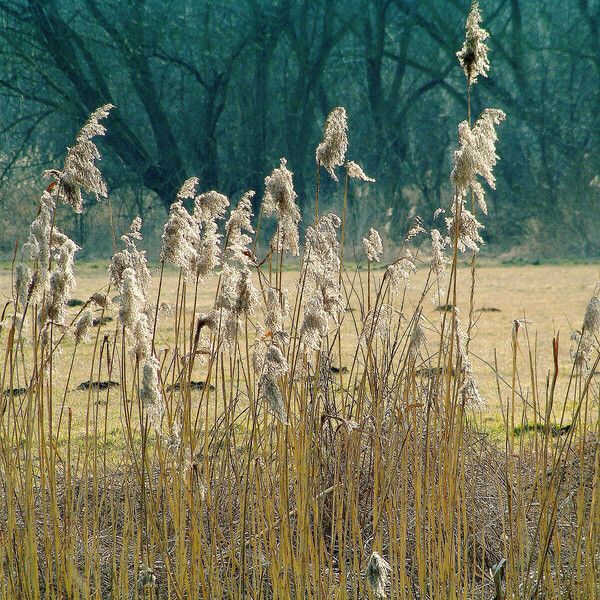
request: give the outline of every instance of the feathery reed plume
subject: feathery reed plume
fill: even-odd
[[[448,231],[448,235],[446,239],[446,243],[451,244],[456,234],[456,227],[458,223],[458,235],[457,246],[459,251],[464,252],[469,249],[475,252],[479,252],[479,246],[485,243],[479,232],[484,226],[478,221],[474,215],[463,206],[462,207],[455,202],[452,207],[452,217],[446,217],[445,219]],[[456,214],[458,208],[459,214],[459,218]]]
[[[89,302],[95,304],[97,307],[107,309],[111,304],[110,298],[109,298],[107,293],[95,292],[89,297]]]
[[[422,233],[426,233],[426,229],[423,226],[421,217],[417,215],[414,219],[414,223],[408,232],[407,236],[405,239],[406,242],[408,242],[417,236]]]
[[[75,341],[76,345],[89,340],[89,333],[93,323],[93,311],[88,307],[83,310],[81,314],[74,323],[74,327]]]
[[[217,309],[223,309],[237,317],[241,317],[244,313],[247,316],[252,315],[259,302],[258,294],[252,282],[250,270],[244,269],[237,269],[226,263],[223,268],[219,293],[215,305]]]
[[[119,318],[121,322],[126,329],[133,329],[136,321],[144,309],[145,303],[145,298],[139,286],[135,271],[132,267],[128,267],[123,271],[120,286],[121,304],[119,310]]]
[[[254,263],[251,253],[247,247],[252,241],[252,237],[243,232],[254,233],[251,221],[253,215],[252,208],[252,199],[255,195],[255,191],[248,191],[242,197],[235,208],[231,212],[225,227],[227,238],[227,248],[230,260],[237,262],[244,266],[248,266]]]
[[[59,324],[63,324],[65,319],[67,303],[71,296],[71,293],[75,285],[75,278],[73,273],[74,259],[75,252],[80,249],[72,240],[67,237],[60,247],[57,259],[53,267],[49,282],[49,295],[46,310],[48,319]]]
[[[381,254],[383,253],[383,244],[380,235],[376,229],[370,228],[368,236],[363,238],[363,250],[369,262],[375,261],[379,262]]]
[[[426,334],[423,325],[424,318],[420,314],[415,321],[413,327],[409,342],[408,351],[408,355],[410,359],[415,360],[417,359],[426,343]]]
[[[222,218],[230,204],[228,198],[224,195],[213,190],[199,195],[195,198],[193,218],[200,223],[207,223],[215,221]]]
[[[191,177],[186,180],[181,187],[177,194],[177,199],[185,200],[187,199],[194,198],[197,186],[199,182],[198,177]]]
[[[391,569],[390,564],[376,552],[373,552],[370,558],[366,572],[366,580],[371,590],[375,597],[382,600],[386,598],[386,588],[388,584],[389,576]]]
[[[476,179],[479,175],[487,182],[491,189],[495,189],[495,180],[493,169],[497,162],[496,146],[497,138],[495,127],[505,119],[505,113],[498,109],[485,109],[471,128],[467,121],[463,121],[458,128],[459,149],[454,152],[454,167],[450,176],[455,186],[458,197],[462,200],[466,195],[470,187],[473,191],[483,212],[487,215],[487,209],[483,185]]]
[[[460,318],[460,311],[457,307],[454,312],[454,325],[455,331],[457,352],[458,354],[457,359],[459,364],[462,381],[459,391],[459,395],[464,406],[475,408],[481,408],[486,404],[485,400],[480,394],[476,380],[473,374],[474,370],[469,358],[467,351],[467,345],[468,337],[462,326]]]
[[[200,245],[198,249],[197,273],[202,280],[208,277],[220,263],[221,250],[220,243],[221,236],[218,232],[218,227],[215,221],[210,221],[204,226],[200,241]]]
[[[416,273],[416,268],[411,251],[407,249],[403,257],[400,258],[387,267],[386,275],[389,279],[390,286],[396,291],[400,291],[402,287],[408,285],[411,274]]]
[[[282,394],[278,384],[278,379],[287,373],[289,368],[287,361],[282,351],[277,345],[276,341],[272,341],[264,352],[260,350],[253,356],[254,368],[260,374],[259,385],[261,392],[261,397],[266,400],[272,412],[283,424],[287,424],[287,414]]]
[[[329,318],[337,324],[339,314],[343,309],[342,296],[340,288],[339,273],[340,264],[339,251],[339,243],[337,239],[337,230],[342,222],[337,215],[330,213],[322,216],[314,227],[308,227],[306,232],[305,249],[302,262],[302,269],[306,275],[307,286],[312,289],[312,293],[304,309],[304,318],[300,331],[301,339],[306,346],[315,350],[320,348],[321,339],[327,333]]]
[[[344,164],[345,157],[348,145],[347,130],[347,116],[345,108],[341,107],[336,107],[330,111],[325,123],[322,142],[318,146],[316,152],[316,162],[325,168],[336,182],[338,180],[335,172],[335,168]]]
[[[223,332],[225,347],[231,350],[235,345],[242,315],[249,316],[253,314],[259,303],[258,294],[252,280],[251,272],[247,268],[238,269],[228,264],[224,264],[222,273],[218,296],[215,302],[215,308],[220,310],[221,316],[220,321]]]
[[[583,328],[585,332],[592,336],[597,336],[600,331],[600,300],[597,296],[593,296],[588,303],[584,317]]]
[[[143,313],[139,313],[132,326],[129,332],[133,345],[131,353],[139,362],[149,356],[151,352],[152,334],[147,314]]]
[[[345,165],[349,177],[367,182],[374,182],[376,180],[366,175],[360,165],[353,161],[347,161]]]
[[[93,112],[77,135],[73,147],[68,148],[63,168],[62,170],[49,170],[44,172],[44,177],[50,177],[55,179],[57,183],[52,189],[52,195],[63,202],[70,205],[76,213],[81,213],[83,209],[83,201],[81,190],[95,195],[96,201],[107,196],[106,185],[98,168],[95,164],[95,160],[100,160],[101,156],[98,149],[91,139],[96,136],[103,136],[107,131],[100,121],[108,116],[110,111],[114,107],[110,104],[106,104]]]
[[[142,382],[140,392],[140,397],[149,421],[156,430],[160,430],[160,423],[165,411],[163,399],[160,389],[159,372],[160,364],[158,360],[155,356],[149,356],[144,360]]]
[[[263,374],[275,380],[284,375],[288,372],[288,363],[281,349],[276,344],[271,343],[268,347],[265,353],[264,358]]]
[[[590,363],[593,349],[597,342],[597,337],[600,332],[600,300],[597,296],[593,296],[587,304],[581,332],[573,331],[571,334],[571,339],[574,343],[574,347],[571,348],[570,353],[576,367],[586,376],[590,370]]]
[[[299,253],[299,243],[298,224],[301,219],[300,213],[296,203],[297,195],[293,186],[293,173],[287,169],[287,162],[286,158],[281,158],[279,167],[275,168],[270,175],[265,178],[265,191],[263,199],[263,210],[265,215],[275,215],[278,221],[277,228],[271,243],[279,253],[286,251],[297,257]]]
[[[121,238],[125,245],[123,250],[114,254],[108,269],[111,284],[118,288],[122,285],[124,273],[127,268],[133,268],[138,286],[145,300],[151,283],[151,275],[147,265],[146,251],[140,251],[137,247],[136,240],[142,240],[141,232],[142,222],[140,218],[136,216],[133,220],[128,233],[124,234]]]
[[[305,346],[314,350],[319,350],[321,346],[321,342],[328,330],[328,315],[324,308],[322,296],[318,292],[314,292],[306,303],[304,309],[303,320],[300,329],[300,339]]]
[[[15,268],[14,292],[15,294],[15,305],[18,307],[24,307],[27,300],[32,282],[33,272],[27,264],[23,262],[19,262]]]
[[[34,270],[29,281],[29,288],[28,295],[32,297],[34,302],[40,301],[43,295],[47,291],[52,243],[52,227],[55,204],[54,200],[48,192],[44,192],[40,200],[39,211],[30,226],[28,238],[21,251],[21,264],[28,260],[33,263]],[[23,272],[27,272],[26,267]]]
[[[286,319],[289,313],[289,305],[286,292],[280,292],[274,287],[269,287],[266,296],[266,306],[265,325],[275,339],[275,335],[285,334],[284,329]]]
[[[495,146],[497,138],[494,126],[504,120],[504,112],[493,109],[486,109],[471,128],[466,120],[459,125],[459,140],[460,148],[454,152],[455,164],[451,174],[451,178],[455,185],[455,196],[452,208],[452,217],[446,218],[449,235],[449,244],[458,233],[458,247],[460,251],[464,251],[468,248],[475,252],[479,252],[479,245],[484,242],[479,233],[483,226],[465,206],[465,199],[468,189],[472,189],[482,210],[486,213],[487,209],[485,201],[483,187],[477,179],[478,174],[482,176],[493,189],[495,182],[492,170],[498,158],[495,152]]]
[[[456,55],[465,74],[469,85],[476,83],[479,75],[486,77],[490,66],[488,58],[488,47],[485,42],[489,35],[487,31],[480,26],[481,20],[481,16],[478,0],[473,0],[471,6],[465,25],[465,38],[462,49],[456,53]]]
[[[449,259],[444,252],[444,241],[438,229],[431,229],[431,246],[432,250],[431,265],[432,270],[439,278],[443,278],[446,274],[449,263]]]
[[[265,399],[274,415],[284,424],[287,424],[287,414],[283,397],[280,389],[275,380],[263,374],[260,379],[261,397]]]
[[[305,244],[305,250],[301,267],[306,270],[307,278],[318,288],[325,288],[329,287],[338,280],[340,263],[339,252],[339,243],[337,237],[337,231],[341,223],[340,218],[332,213],[322,215],[319,221],[314,227],[310,226],[306,229]],[[339,293],[339,284],[335,283],[335,287]]]
[[[199,262],[198,251],[200,244],[200,235],[199,224],[188,212],[183,205],[184,199],[193,196],[197,178],[191,178],[184,183],[177,196],[177,200],[171,204],[168,219],[164,226],[162,236],[161,261],[180,268],[186,279],[191,273],[196,274]]]

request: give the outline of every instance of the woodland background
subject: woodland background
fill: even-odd
[[[431,225],[435,208],[451,204],[450,174],[457,123],[466,117],[465,78],[454,54],[462,45],[468,1],[458,0],[0,0],[0,254],[11,256],[15,237],[23,238],[45,184],[40,177],[44,169],[61,164],[67,144],[92,110],[107,102],[117,106],[107,121],[108,135],[99,142],[118,235],[136,214],[142,216],[151,258],[156,252],[168,207],[183,180],[197,174],[201,190],[216,189],[236,199],[249,188],[262,197],[264,178],[284,155],[292,169],[302,211],[310,223],[315,184],[315,151],[328,110],[340,104],[348,109],[350,130],[349,158],[360,163],[377,184],[352,187],[349,202],[349,248],[373,225],[383,228],[390,242],[400,243],[411,218],[417,215]],[[599,257],[600,143],[600,2],[596,0],[483,0],[483,25],[490,33],[490,79],[481,79],[472,99],[475,116],[484,105],[501,108],[509,115],[500,132],[497,191],[489,195],[490,214],[484,221],[487,252],[515,260]],[[61,224],[92,257],[112,254],[107,204],[88,197],[85,213]],[[343,185],[322,177],[321,207],[335,209],[341,202]]]

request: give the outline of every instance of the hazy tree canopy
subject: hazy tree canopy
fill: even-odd
[[[367,217],[391,219],[390,238],[401,239],[410,216],[418,214],[429,223],[437,206],[448,206],[451,195],[449,176],[458,123],[466,117],[465,80],[455,55],[462,43],[468,0],[239,0],[228,2],[201,0],[0,0],[0,89],[2,93],[0,173],[2,180],[2,213],[11,208],[11,221],[40,193],[42,169],[60,163],[73,134],[92,110],[107,102],[117,106],[107,121],[109,133],[102,142],[103,168],[117,217],[125,220],[137,214],[159,223],[183,180],[197,174],[202,189],[216,189],[236,197],[250,188],[261,198],[264,178],[284,155],[294,175],[301,206],[309,213],[314,193],[316,148],[325,116],[333,106],[344,105],[349,113],[350,159],[358,161],[377,183],[349,199],[355,234],[361,237]],[[500,132],[497,191],[491,194],[485,237],[492,247],[524,246],[534,254],[549,246],[552,253],[598,255],[597,203],[600,198],[600,1],[574,0],[546,3],[533,0],[482,0],[483,24],[490,33],[490,78],[482,78],[473,96],[474,116],[482,106],[497,106],[509,115]],[[324,202],[338,203],[342,189],[322,177]],[[89,234],[95,206],[76,224],[82,237]]]

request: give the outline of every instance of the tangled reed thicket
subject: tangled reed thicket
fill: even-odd
[[[70,318],[67,308],[75,282],[73,267],[77,246],[55,226],[60,201],[81,211],[81,191],[105,198],[107,191],[95,161],[100,157],[92,137],[104,134],[109,105],[93,113],[69,150],[62,170],[49,171],[50,182],[14,268],[12,298],[3,308],[1,339],[4,356],[0,424],[0,594],[1,598],[402,598],[418,599],[593,598],[598,597],[599,448],[597,365],[600,301],[592,297],[574,344],[572,375],[565,398],[557,398],[558,338],[554,345],[555,370],[540,381],[525,322],[514,322],[511,394],[503,406],[506,434],[503,443],[478,430],[472,416],[484,403],[470,358],[478,247],[482,241],[476,209],[486,212],[482,180],[494,186],[496,128],[505,115],[489,109],[471,123],[470,96],[478,76],[488,76],[486,37],[475,1],[468,19],[465,45],[457,55],[467,78],[469,113],[461,125],[452,176],[455,192],[444,229],[425,232],[417,221],[396,258],[379,277],[370,267],[382,257],[383,243],[376,229],[364,233],[367,272],[349,270],[343,260],[345,216],[318,213],[320,166],[335,178],[342,168],[345,199],[350,185],[373,184],[357,163],[345,160],[348,146],[346,111],[339,106],[331,112],[318,148],[315,217],[300,248],[294,179],[284,158],[268,177],[256,229],[271,215],[277,224],[267,255],[257,258],[252,213],[254,192],[246,193],[228,215],[229,199],[215,191],[196,195],[197,179],[185,181],[165,225],[157,296],[151,294],[152,275],[140,246],[142,222],[136,218],[110,263],[108,282]],[[74,442],[67,395],[74,366],[85,347],[91,346],[84,443]],[[457,262],[461,252],[471,253],[470,314],[452,308],[430,323],[421,315],[424,301],[457,305]],[[431,242],[429,273],[417,307],[410,310],[404,293],[416,266],[411,241],[427,235]],[[160,309],[165,264],[180,269],[177,301],[170,316]],[[517,387],[519,347],[530,352],[530,392],[525,399]],[[296,290],[283,290],[284,257],[302,254]],[[218,282],[212,307],[198,306],[198,289],[216,269]],[[168,351],[155,344],[158,318],[171,320],[175,343]],[[107,412],[118,404],[123,425],[112,445],[107,443]],[[114,329],[101,319],[111,311],[119,311]],[[516,436],[518,424],[531,422],[532,434]],[[57,372],[68,373],[64,390],[56,386]],[[559,424],[551,424],[556,405],[563,406]],[[351,347],[349,366],[341,364]]]

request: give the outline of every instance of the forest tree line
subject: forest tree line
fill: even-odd
[[[326,115],[333,106],[345,106],[349,116],[349,159],[357,161],[377,183],[351,188],[349,229],[358,240],[367,222],[377,219],[390,240],[399,244],[415,214],[430,224],[436,207],[450,205],[452,193],[449,177],[458,123],[466,118],[467,104],[464,77],[455,55],[462,45],[469,0],[102,0],[0,0],[0,94],[0,223],[8,234],[0,239],[0,250],[9,253],[14,235],[22,235],[44,184],[39,174],[62,161],[67,143],[92,110],[107,102],[117,106],[107,121],[108,134],[102,143],[103,165],[118,231],[137,214],[158,231],[181,183],[190,176],[199,176],[201,190],[216,189],[236,199],[250,188],[262,196],[264,177],[286,156],[305,216],[311,215],[316,176],[315,151]],[[541,2],[537,0],[482,0],[483,25],[490,33],[490,77],[481,79],[472,99],[474,116],[482,106],[497,106],[509,115],[500,136],[496,191],[491,194],[484,236],[490,248],[517,248],[529,255],[598,256],[600,181],[600,0]],[[86,214],[66,224],[80,241],[97,242],[98,254],[110,251],[105,232],[99,235],[95,224],[107,218],[106,209],[90,198]],[[340,205],[342,185],[321,177],[323,209]]]

